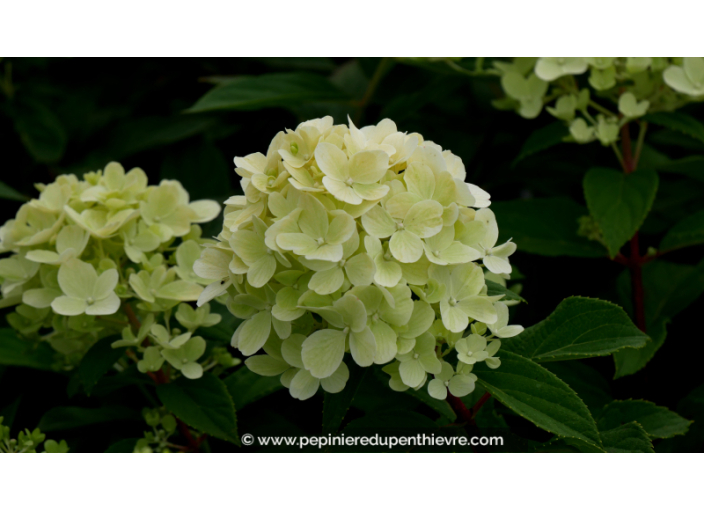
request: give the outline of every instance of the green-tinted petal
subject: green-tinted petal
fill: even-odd
[[[428,391],[429,395],[436,399],[441,400],[445,400],[447,397],[447,388],[444,383],[444,382],[439,379],[435,379],[430,381],[428,385]]]
[[[397,337],[395,332],[389,325],[379,319],[378,321],[372,322],[370,328],[376,341],[376,353],[374,357],[374,364],[384,364],[394,359],[397,353]]]
[[[457,397],[462,397],[474,392],[475,386],[476,376],[471,375],[457,374],[450,380],[449,389],[452,394]]]
[[[392,235],[396,230],[396,223],[389,213],[380,206],[376,205],[363,215],[362,216],[362,223],[365,230],[369,235],[381,239],[387,238]]]
[[[271,329],[271,312],[264,310],[259,312],[254,316],[243,324],[239,332],[238,348],[244,355],[249,356],[255,354],[266,342],[269,336]]]
[[[342,285],[344,281],[344,275],[342,269],[339,267],[334,267],[331,269],[318,272],[314,274],[309,283],[309,288],[322,295],[330,294],[338,290]]]
[[[344,362],[343,362],[331,376],[321,379],[320,383],[325,391],[329,393],[338,393],[343,390],[349,378],[349,370]]]
[[[291,380],[289,389],[292,397],[302,400],[305,400],[312,397],[318,390],[320,383],[319,378],[314,377],[308,370],[299,370]]]
[[[351,158],[349,164],[349,175],[355,183],[366,184],[370,184],[377,183],[384,175],[388,167],[388,153],[378,150],[356,152]]]
[[[116,286],[119,278],[117,270],[113,269],[109,269],[105,271],[98,277],[92,290],[92,297],[96,300],[103,299],[112,293]]]
[[[402,230],[395,233],[391,238],[389,245],[390,250],[393,256],[399,261],[405,263],[412,263],[418,261],[423,253],[423,243],[417,235],[408,230]]]
[[[480,322],[483,322],[487,324],[492,324],[496,321],[498,317],[493,306],[493,302],[487,297],[475,296],[477,297],[468,297],[458,302],[456,308],[460,309],[462,313]],[[453,330],[449,327],[447,328],[454,332],[458,332],[458,330]]]
[[[341,244],[348,240],[352,236],[356,229],[356,224],[352,217],[346,213],[340,212],[334,217],[329,226],[328,234],[325,237],[325,241],[329,244]]]
[[[97,300],[86,308],[85,313],[88,315],[110,315],[116,313],[120,306],[121,302],[118,296],[113,291],[104,298]]]
[[[411,360],[402,362],[399,367],[399,373],[404,384],[410,387],[416,387],[422,382],[425,377],[426,372],[425,371],[417,359],[411,359]]]
[[[368,254],[364,253],[361,253],[347,260],[345,266],[345,270],[350,281],[355,286],[370,285],[374,280],[376,270],[374,262]]]
[[[376,351],[376,342],[374,334],[373,334],[368,326],[358,333],[353,331],[350,334],[349,341],[350,351],[355,362],[362,367],[370,366],[374,362]]]
[[[85,312],[87,305],[86,301],[83,299],[65,296],[60,296],[53,300],[51,304],[52,310],[57,314],[67,316],[72,316],[79,315]]]
[[[443,224],[442,216],[443,214],[443,207],[437,202],[433,200],[424,200],[412,206],[409,210],[403,222],[406,229],[411,232],[422,238],[429,237],[434,235],[441,231]]]
[[[249,357],[245,360],[245,364],[251,371],[263,376],[276,376],[281,374],[290,368],[289,364],[284,361],[278,360],[268,355],[258,355]]]
[[[178,280],[165,285],[155,292],[156,297],[180,301],[197,301],[203,291],[203,287],[195,283],[181,280]]]
[[[315,377],[321,379],[330,376],[335,372],[342,362],[345,350],[346,335],[341,331],[326,329],[317,331],[311,335],[303,342],[302,353],[302,358],[304,365],[311,373]]]
[[[84,299],[90,298],[96,282],[98,278],[96,271],[92,265],[76,259],[70,259],[59,267],[58,276],[58,283],[62,290],[67,296]]]

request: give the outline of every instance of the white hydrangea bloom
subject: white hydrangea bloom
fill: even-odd
[[[504,275],[512,271],[508,258],[516,248],[510,241],[497,247],[498,231],[489,194],[467,181],[462,159],[418,134],[401,133],[389,118],[372,126],[334,125],[330,117],[303,122],[294,130],[277,133],[265,154],[256,153],[234,159],[245,195],[226,200],[223,227],[215,246],[206,248],[192,270],[197,277],[215,279],[201,294],[199,306],[218,296],[226,295],[229,310],[243,321],[232,336],[232,345],[247,357],[248,369],[265,376],[279,376],[294,398],[310,399],[321,386],[326,392],[341,392],[349,376],[349,362],[364,367],[379,363],[390,376],[390,388],[399,391],[421,388],[434,373],[429,390],[435,398],[445,398],[448,392],[460,396],[473,392],[475,377],[466,363],[458,362],[456,371],[444,358],[469,325],[484,334],[493,323],[502,334],[513,331],[502,320],[501,296],[488,296],[482,266]],[[501,343],[493,342],[483,351],[486,359],[493,358]]]

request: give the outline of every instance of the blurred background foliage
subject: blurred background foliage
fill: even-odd
[[[531,121],[491,106],[503,94],[496,76],[473,77],[474,59],[455,62],[354,58],[170,59],[4,59],[0,61],[0,136],[3,160],[0,169],[1,223],[14,216],[21,200],[38,195],[33,184],[52,181],[59,174],[95,171],[114,159],[128,168],[140,166],[154,183],[164,178],[180,180],[194,199],[211,198],[220,201],[241,192],[231,159],[266,149],[274,133],[310,118],[332,115],[337,123],[346,123],[348,114],[359,127],[390,117],[401,131],[417,132],[459,155],[467,168],[467,180],[490,192],[501,230],[501,242],[512,236],[520,251],[510,260],[523,276],[523,295],[529,303],[516,308],[514,322],[528,326],[545,319],[568,295],[604,298],[630,309],[627,269],[609,260],[601,246],[577,235],[579,217],[587,213],[582,187],[583,175],[593,166],[618,167],[612,153],[597,144],[582,145],[558,143],[566,132],[546,113]],[[557,371],[591,406],[617,399],[645,399],[677,411],[688,419],[704,417],[704,391],[696,345],[702,340],[697,318],[703,304],[702,247],[697,245],[669,253],[645,270],[646,299],[653,314],[662,313],[668,324],[666,341],[642,371],[615,379],[612,356],[562,363]],[[134,411],[120,413],[120,406],[146,398],[139,383],[117,394],[106,387],[89,397],[73,390],[62,374],[0,366],[0,414],[18,427],[34,427],[54,406],[84,406],[111,411],[78,418],[79,428],[63,433],[78,450],[102,451],[119,438],[140,437],[143,426]],[[660,184],[652,211],[641,230],[641,250],[657,245],[663,236],[678,220],[704,209],[704,139],[651,126],[640,166],[654,168],[660,173]],[[300,403],[275,387],[254,389],[271,396],[261,401],[245,394],[236,404],[240,430],[279,430],[319,434],[322,396]],[[367,373],[347,422],[366,411],[383,409],[423,417],[415,398],[391,392],[382,380]],[[656,450],[701,451],[704,441],[702,420],[696,420],[688,434],[656,443]],[[498,404],[486,408],[487,419],[499,416],[526,438],[544,442],[548,436]],[[704,106],[697,104],[684,109],[691,116],[704,120]],[[229,383],[252,387],[244,372]],[[204,228],[212,236],[220,230],[220,218]]]

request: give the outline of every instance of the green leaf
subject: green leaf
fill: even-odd
[[[685,218],[677,223],[667,232],[660,245],[660,251],[668,251],[690,246],[704,243],[704,209],[694,214]]]
[[[267,377],[259,375],[253,372],[243,365],[242,367],[228,377],[223,381],[234,403],[235,408],[240,412],[248,405],[284,388],[278,377]]]
[[[635,422],[630,422],[613,429],[608,430],[600,433],[603,445],[607,452],[612,453],[654,453],[651,441],[648,435],[645,431],[642,426]]]
[[[635,233],[642,224],[651,208],[658,188],[658,177],[656,172],[644,169],[628,174],[615,170],[604,168],[592,168],[585,176],[583,185],[585,197],[590,213],[601,229],[604,241],[612,258],[618,254],[619,250]]]
[[[593,357],[607,355],[627,347],[638,348],[644,346],[649,337],[634,325],[624,310],[612,303],[596,299],[579,297],[570,297],[561,302],[555,310],[548,318],[529,328],[517,336],[503,341],[503,349],[509,350],[537,362],[558,361]]]
[[[89,349],[82,360],[78,370],[80,379],[87,394],[90,395],[93,388],[98,381],[119,359],[124,353],[126,349],[112,349],[111,344],[117,339],[114,337],[109,337],[100,340]]]
[[[336,433],[339,429],[352,403],[366,372],[367,371],[360,367],[355,363],[350,363],[350,376],[344,389],[340,392],[335,394],[325,393],[324,399],[322,425],[322,434]]]
[[[0,181],[0,199],[13,200],[23,202],[28,200],[28,197],[25,196],[4,183]]]
[[[344,100],[348,97],[326,78],[320,75],[305,73],[275,73],[252,77],[243,77],[232,82],[226,83],[213,89],[200,98],[187,112],[198,112],[216,110],[256,110],[271,107],[293,108],[303,102],[318,101],[337,101]]]
[[[684,435],[692,422],[685,419],[676,413],[666,408],[644,400],[613,401],[605,407],[598,417],[597,422],[599,430],[604,431],[613,429],[630,422],[638,422],[649,436],[656,438],[668,438],[677,435]]]
[[[188,425],[204,433],[240,445],[237,429],[237,423],[234,404],[225,384],[215,376],[205,372],[201,378],[192,380],[180,378],[171,383],[157,386],[157,393],[160,399],[169,411]]]
[[[649,114],[643,117],[644,121],[683,133],[700,141],[704,142],[704,124],[692,117],[684,113],[674,111],[672,112],[657,112]]]
[[[496,215],[502,241],[511,238],[517,245],[519,251],[547,256],[604,257],[607,250],[598,243],[577,235],[580,217],[588,215],[586,208],[566,198],[554,198],[493,202],[491,207]]]
[[[487,294],[490,296],[505,295],[505,299],[511,300],[515,300],[527,303],[525,299],[518,294],[508,289],[502,285],[498,283],[488,280],[484,280],[487,287]]]
[[[562,143],[564,137],[569,134],[568,130],[563,122],[554,122],[542,128],[532,131],[530,135],[521,148],[519,154],[513,162],[511,167],[514,167],[522,160],[531,155]]]
[[[662,162],[654,168],[659,172],[672,173],[686,176],[704,183],[704,156],[689,156],[678,160]]]
[[[602,450],[601,442],[596,424],[587,407],[570,387],[550,372],[538,364],[517,354],[502,350],[500,356],[502,362],[499,369],[493,370],[482,364],[476,364],[473,373],[477,375],[480,384],[498,400],[515,412],[541,428],[564,438],[574,438],[597,450]]]
[[[15,114],[15,128],[27,150],[36,161],[44,163],[56,162],[62,157],[67,145],[67,136],[61,123],[55,114],[48,108],[39,103],[33,102],[21,102]]]
[[[30,341],[19,338],[14,330],[8,328],[4,328],[0,330],[0,365],[23,366],[43,370],[52,370],[52,366],[54,357],[54,351],[47,343],[41,343],[34,345]]]
[[[135,447],[138,440],[138,438],[126,438],[128,439],[123,439],[112,444],[106,449],[104,453],[133,453]]]
[[[644,266],[642,272],[645,300],[646,329],[651,339],[642,349],[625,349],[614,354],[616,369],[615,378],[635,373],[644,367],[663,344],[666,337],[666,325],[672,318],[700,296],[704,290],[704,260],[696,266],[678,264],[657,260]],[[620,299],[632,317],[632,300],[631,279],[628,271],[623,271],[617,282]]]
[[[65,407],[55,407],[44,414],[40,420],[38,426],[43,432],[62,430],[115,421],[129,421],[133,420],[140,421],[142,420],[140,413],[133,409],[122,405],[109,405],[99,408],[86,408],[69,406]]]
[[[605,378],[598,372],[583,362],[577,361],[566,361],[562,362],[550,363],[545,367],[572,388],[579,396],[593,413],[613,401],[609,385]]]

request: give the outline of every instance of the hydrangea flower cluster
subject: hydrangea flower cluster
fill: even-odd
[[[512,241],[497,245],[498,229],[488,193],[465,181],[466,171],[460,158],[420,135],[399,132],[393,121],[386,119],[374,126],[334,125],[331,117],[307,121],[274,137],[266,154],[256,153],[234,159],[244,194],[227,199],[223,227],[214,246],[206,247],[193,269],[200,278],[217,280],[206,288],[198,301],[200,305],[226,293],[228,310],[243,321],[232,336],[232,345],[248,358],[245,365],[263,376],[279,376],[293,397],[303,400],[313,396],[321,385],[327,393],[341,392],[349,377],[348,362],[364,367],[380,364],[390,377],[390,387],[398,391],[422,388],[431,374],[429,393],[442,400],[450,393],[459,397],[474,391],[476,376],[470,372],[478,361],[497,369],[500,339],[519,334],[521,326],[508,326],[508,309],[501,295],[488,295],[483,269],[508,279],[511,272],[509,257],[517,247]]]
[[[588,143],[597,140],[606,147],[617,141],[620,128],[629,121],[643,116],[648,112],[675,110],[687,103],[704,99],[704,57],[599,57],[575,58],[542,57],[538,58],[518,57],[509,62],[497,61],[493,64],[501,75],[501,82],[506,98],[493,102],[500,109],[513,109],[526,119],[536,118],[544,107],[550,114],[568,124],[570,134],[566,141]],[[597,103],[596,99],[602,99],[614,107]],[[588,74],[583,80],[576,78]]]
[[[132,354],[142,353],[137,367],[143,372],[158,370],[165,361],[191,379],[201,376],[202,367],[198,360],[205,352],[205,340],[192,334],[198,327],[215,325],[220,319],[219,315],[209,313],[209,306],[196,310],[185,302],[196,300],[210,280],[199,277],[193,271],[193,264],[200,257],[202,249],[201,229],[195,224],[210,221],[220,213],[221,207],[212,200],[189,201],[189,196],[179,182],[165,179],[157,186],[149,186],[143,169],[135,168],[127,172],[119,163],[109,163],[104,170],[84,174],[82,181],[73,175],[62,175],[49,185],[37,185],[40,196],[21,206],[15,218],[8,221],[0,229],[0,252],[10,252],[9,256],[0,260],[1,307],[16,306],[15,311],[7,316],[11,326],[29,340],[48,341],[59,354],[56,365],[69,370],[96,341],[109,336],[122,335],[113,347],[129,347]],[[170,328],[170,317],[177,306],[175,318],[184,329]]]

